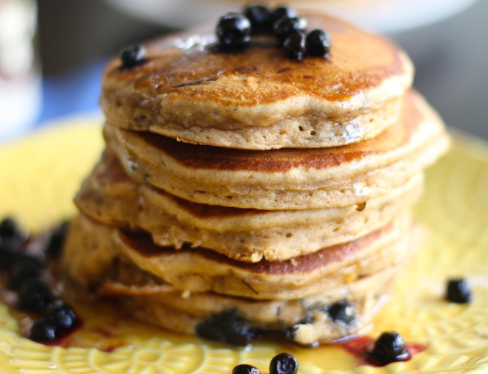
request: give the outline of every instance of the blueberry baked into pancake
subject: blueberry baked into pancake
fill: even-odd
[[[450,142],[441,119],[419,94],[411,89],[414,68],[404,52],[386,39],[359,30],[328,15],[301,12],[299,17],[284,12],[283,17],[263,22],[234,13],[221,17],[215,32],[183,33],[129,48],[108,64],[102,79],[101,105],[107,120],[103,131],[106,147],[99,162],[82,185],[75,199],[80,214],[72,220],[62,259],[64,284],[77,295],[112,300],[136,318],[174,331],[244,346],[255,338],[268,335],[311,346],[364,332],[381,306],[392,282],[419,245],[409,212],[422,193],[423,171],[447,151]]]

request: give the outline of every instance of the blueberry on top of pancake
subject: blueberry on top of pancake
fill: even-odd
[[[120,62],[117,58],[109,64],[103,77],[101,103],[109,124],[129,129],[148,130],[186,142],[242,149],[273,149],[287,147],[328,147],[357,142],[376,135],[398,119],[398,107],[401,96],[412,85],[413,67],[403,51],[386,39],[363,32],[344,22],[328,16],[299,12],[307,19],[310,29],[326,29],[334,41],[334,47],[328,59],[310,56],[300,62],[288,59],[273,36],[255,36],[247,49],[231,53],[217,53],[208,46],[216,41],[211,28],[201,32],[181,34],[147,44],[148,55],[145,64],[134,70],[117,70]]]

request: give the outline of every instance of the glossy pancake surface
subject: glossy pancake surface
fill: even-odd
[[[420,196],[422,188],[422,175],[418,174],[405,184],[392,190],[385,195],[370,200],[363,206],[293,211],[266,211],[254,209],[241,209],[194,203],[177,197],[144,183],[138,183],[129,178],[115,156],[106,151],[92,173],[85,181],[75,199],[76,204],[81,212],[96,221],[111,225],[145,230],[151,234],[156,244],[163,246],[173,246],[179,248],[185,243],[212,249],[229,257],[242,261],[257,262],[265,258],[269,260],[285,260],[330,246],[354,240],[371,232],[393,220],[400,212],[412,206]]]
[[[351,206],[384,194],[405,182],[439,157],[448,148],[449,140],[439,117],[417,93],[409,92],[406,97],[401,120],[374,138],[362,142],[341,147],[314,149],[287,149],[264,151],[239,150],[186,144],[158,135],[124,130],[106,125],[104,133],[108,148],[115,152],[132,178],[140,182],[146,182],[163,189],[172,194],[193,202],[241,208],[256,208],[266,210],[296,210]]]
[[[212,38],[211,34],[200,35],[184,34],[148,44],[148,57],[145,63],[133,69],[122,69],[120,59],[114,59],[107,68],[103,77],[101,103],[108,122],[129,129],[148,130],[187,142],[224,147],[248,149],[268,149],[288,147],[328,147],[356,142],[373,137],[397,120],[403,94],[412,85],[413,67],[403,51],[384,38],[363,32],[330,16],[303,13],[309,22],[309,29],[324,28],[332,35],[333,45],[330,59],[308,57],[302,61],[289,60],[274,38],[255,38],[250,47],[239,53],[215,52],[215,46],[204,45]]]

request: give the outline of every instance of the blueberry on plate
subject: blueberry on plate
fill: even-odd
[[[252,34],[263,34],[272,31],[272,27],[269,27],[271,12],[266,6],[262,5],[253,4],[245,8],[244,15],[247,17],[251,24],[251,30]]]
[[[286,55],[291,59],[297,60],[301,60],[305,57],[306,53],[305,38],[306,40],[305,34],[297,31],[292,34],[285,40],[284,47]]]
[[[51,324],[44,319],[45,318],[41,318],[35,321],[32,326],[30,332],[29,338],[35,341],[42,342],[51,342],[57,338],[56,328]]]
[[[245,364],[240,364],[242,365],[238,365],[232,369],[232,374],[261,374],[260,370],[257,368],[253,366]]]
[[[146,50],[144,46],[140,44],[138,44],[127,47],[121,52],[120,57],[122,61],[122,68],[133,68],[145,62],[146,58]]]
[[[19,230],[16,222],[13,218],[9,217],[7,217],[0,222],[0,237],[2,238],[15,236]]]
[[[274,357],[271,361],[269,366],[269,370],[270,374],[296,374],[298,370],[298,363],[294,355],[287,353],[280,353]]]
[[[316,29],[310,32],[307,36],[306,41],[307,53],[313,56],[327,58],[329,55],[332,44],[331,38],[329,34],[323,30]]]
[[[447,286],[446,299],[452,302],[462,304],[470,302],[472,298],[471,290],[469,284],[466,279],[463,278],[459,279],[449,279]]]
[[[14,262],[18,257],[22,256],[23,247],[23,243],[16,237],[4,237],[0,239],[0,269],[8,271]]]
[[[23,249],[23,245],[22,241],[18,238],[14,236],[10,237],[4,237],[0,238],[0,253],[7,254],[19,254],[21,253]]]
[[[57,256],[61,254],[64,243],[69,227],[69,222],[64,220],[58,227],[54,229],[50,237],[45,250],[48,255]]]
[[[354,306],[346,300],[341,300],[331,305],[328,309],[328,313],[333,322],[341,322],[347,325],[352,324],[356,319],[356,314]]]
[[[283,18],[292,18],[297,16],[296,12],[291,8],[286,6],[279,6],[272,12],[269,21],[272,29],[274,27],[275,23],[279,20]]]
[[[34,259],[28,256],[19,256],[13,261],[11,266],[9,270],[9,279],[8,288],[12,290],[19,290],[25,282],[29,279],[34,278],[38,278],[41,273],[41,267],[39,263]]]
[[[283,44],[288,37],[298,31],[301,32],[305,32],[308,26],[308,23],[305,18],[301,17],[288,18],[284,17],[276,22],[274,26],[274,32],[280,43]]]
[[[237,13],[229,13],[219,19],[219,21],[216,30],[217,37],[221,46],[228,47],[242,47],[251,41],[251,24],[248,18],[241,14]]]
[[[73,309],[68,305],[61,300],[57,300],[47,306],[45,310],[45,320],[50,324],[56,328],[58,335],[68,331],[75,327],[78,323],[78,319]]]
[[[383,366],[395,362],[409,360],[410,355],[406,347],[405,341],[401,335],[395,332],[384,332],[378,338],[375,343],[372,351],[367,354],[367,361],[374,365]]]
[[[3,219],[0,223],[0,239],[7,239],[14,238],[18,239],[22,243],[26,241],[28,235],[22,230],[14,218],[8,217]]]
[[[19,294],[18,305],[21,310],[28,312],[42,312],[46,307],[53,299],[51,292],[47,284],[42,280],[38,278],[30,278],[25,281],[19,288]]]

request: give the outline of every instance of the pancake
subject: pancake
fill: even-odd
[[[172,139],[155,134],[129,131],[107,125],[104,130],[107,147],[117,154],[131,178],[142,183],[149,183],[183,199],[199,203],[240,208],[256,208],[264,210],[296,210],[345,207],[364,203],[371,199],[385,194],[404,183],[427,166],[433,163],[449,147],[449,140],[441,120],[437,115],[419,95],[411,91],[406,96],[402,119],[374,138],[362,142],[341,147],[321,149],[287,149],[264,151],[236,150],[180,143]]]
[[[400,212],[412,206],[419,198],[422,188],[422,174],[416,175],[405,184],[392,190],[385,195],[369,200],[366,206],[362,207],[355,206],[336,208],[296,211],[264,211],[253,209],[242,209],[214,206],[189,202],[146,184],[137,183],[128,177],[116,157],[109,152],[104,152],[103,157],[83,184],[74,201],[82,213],[95,220],[110,225],[135,229],[142,229],[152,234],[153,241],[160,246],[173,246],[179,249],[186,243],[211,249],[237,260],[252,262],[259,262],[264,258],[268,260],[284,260],[316,251],[322,248],[354,240],[369,233],[393,220]]]
[[[227,332],[228,320],[236,320],[238,324],[250,330],[251,337],[263,335],[288,339],[302,345],[313,346],[319,343],[325,343],[360,333],[368,327],[372,318],[379,310],[381,298],[392,280],[400,269],[399,265],[384,270],[340,289],[334,289],[312,297],[295,300],[266,300],[258,301],[241,298],[236,298],[207,293],[184,294],[173,292],[167,293],[134,295],[134,289],[126,295],[118,284],[116,300],[128,313],[145,322],[185,334],[197,335],[210,339],[238,345],[242,338],[237,340],[223,340],[221,336],[203,328],[209,325],[215,330]],[[356,319],[350,324],[332,320],[326,311],[332,306],[346,297],[355,312]],[[112,296],[111,290],[107,286],[107,291]]]
[[[195,292],[211,292],[254,299],[293,299],[305,297],[347,284],[396,264],[403,258],[408,246],[407,234],[410,220],[403,214],[399,219],[368,235],[349,243],[325,248],[316,252],[284,261],[271,261],[263,260],[257,263],[250,263],[233,260],[216,252],[203,248],[192,248],[184,245],[180,250],[169,247],[156,246],[147,233],[136,233],[115,229],[107,230],[106,226],[80,216],[81,224],[75,224],[77,240],[68,240],[65,267],[74,279],[80,278],[77,274],[80,261],[91,267],[91,262],[99,262],[96,257],[90,258],[90,262],[84,261],[84,252],[89,251],[83,238],[95,238],[109,249],[105,252],[118,254],[141,269],[161,279],[176,290]],[[101,260],[106,262],[106,253]],[[70,269],[74,261],[74,270]],[[104,252],[102,248],[96,252]],[[86,280],[85,273],[82,278]]]
[[[91,293],[79,281],[85,280],[72,278],[72,274],[65,271],[64,278],[64,285],[70,295],[75,295],[79,299],[83,296],[86,300],[101,299],[108,299],[119,304],[129,314],[145,322],[185,334],[198,335],[211,339],[222,340],[221,336],[217,337],[203,331],[202,327],[209,323],[222,330],[227,323],[230,317],[251,330],[267,335],[290,339],[297,343],[305,345],[313,345],[319,342],[328,342],[359,333],[367,327],[374,315],[378,310],[391,281],[404,266],[404,262],[384,269],[374,274],[359,279],[354,282],[308,297],[295,300],[255,300],[239,297],[233,297],[207,292],[199,292],[195,293],[176,291],[150,274],[123,260],[118,259],[111,262],[110,267],[105,270],[103,279]],[[350,324],[338,320],[333,321],[328,312],[332,305],[344,300],[351,304],[356,318]],[[228,343],[241,344],[233,340],[223,340]]]
[[[408,255],[400,262],[370,275],[364,276],[352,282],[326,290],[311,296],[293,300],[257,300],[241,297],[234,297],[208,292],[193,292],[175,290],[161,279],[142,269],[118,254],[105,263],[105,269],[100,272],[96,283],[86,284],[87,276],[72,272],[73,267],[63,266],[63,279],[67,295],[76,295],[77,299],[109,299],[119,304],[130,314],[143,321],[181,333],[197,335],[212,339],[222,340],[222,334],[213,335],[204,327],[209,324],[217,329],[228,329],[230,320],[230,326],[244,327],[245,331],[291,339],[298,344],[313,345],[319,342],[329,342],[359,333],[366,328],[374,315],[378,310],[392,279],[399,274],[419,243],[417,230],[413,230],[406,239],[409,243]],[[64,264],[77,265],[78,270],[84,267],[84,271],[92,272],[92,255],[98,252],[100,240],[95,246],[86,245],[93,242],[88,235],[81,234],[80,225],[91,224],[89,220],[74,219],[68,238],[67,254],[62,257]],[[352,306],[355,318],[349,323],[331,319],[330,312],[334,303],[346,301]],[[242,339],[237,340],[230,339],[223,342],[242,345]],[[70,243],[83,243],[83,251],[76,245]]]
[[[132,69],[122,69],[120,59],[116,58],[107,67],[103,77],[100,103],[108,122],[112,125],[134,130],[147,130],[185,142],[222,147],[259,150],[285,148],[328,147],[349,144],[373,137],[398,120],[402,95],[412,84],[413,66],[405,53],[388,40],[359,30],[344,22],[328,16],[304,11],[302,15],[308,19],[310,29],[323,28],[332,35],[333,45],[329,59],[309,57],[299,62],[288,59],[274,37],[254,37],[250,47],[240,53],[222,53],[215,50],[213,31],[198,33],[187,33],[165,38],[147,45],[148,54],[146,63]]]

